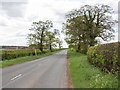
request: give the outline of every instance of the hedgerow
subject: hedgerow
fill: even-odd
[[[33,49],[25,49],[27,50],[23,49],[19,49],[17,50],[2,50],[2,53],[0,53],[2,57],[2,60],[8,60],[20,57],[34,55],[41,54],[40,50],[36,50],[36,51]]]
[[[32,56],[37,55],[44,54],[50,51],[46,50],[43,51],[45,52],[42,52],[38,49],[34,50],[36,49],[20,49],[16,50],[12,49],[14,50],[0,50],[0,56],[2,57],[2,61],[7,60],[8,60],[20,57],[29,56],[34,55]],[[53,49],[53,53],[55,51],[63,50],[64,49]]]
[[[100,67],[103,71],[108,72],[110,72],[115,73],[120,71],[119,68],[120,68],[120,64],[118,58],[118,54],[120,45],[120,41],[118,44],[118,42],[116,43],[103,44],[101,45],[93,46],[89,48],[87,53],[88,59],[89,62],[97,67]]]

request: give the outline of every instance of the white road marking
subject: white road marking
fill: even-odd
[[[12,80],[13,80],[23,75],[21,74],[18,75],[11,79]]]

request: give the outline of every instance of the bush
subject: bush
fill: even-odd
[[[105,44],[94,46],[89,48],[87,53],[88,59],[89,62],[94,65],[101,68],[103,71],[115,73],[120,71],[119,69],[120,65],[120,63],[118,61],[118,53],[120,50],[119,49],[120,45],[120,41],[118,44],[118,42],[116,43]]]
[[[17,50],[2,50],[2,53],[0,53],[2,57],[2,60],[8,60],[20,57],[28,56],[33,55],[37,55],[41,54],[40,50],[37,49],[36,51],[33,49],[25,49],[27,50],[23,49],[19,49]]]

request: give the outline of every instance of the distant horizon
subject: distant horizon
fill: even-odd
[[[0,47],[7,46],[20,46],[21,48],[21,46],[25,47],[29,47],[29,45],[0,45]],[[98,43],[96,44],[104,44],[115,43],[120,42],[120,41],[116,41],[114,42],[110,42]],[[64,46],[64,48],[65,48],[65,47]]]

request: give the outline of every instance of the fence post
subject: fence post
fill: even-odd
[[[18,56],[18,47],[16,47],[16,59]]]

